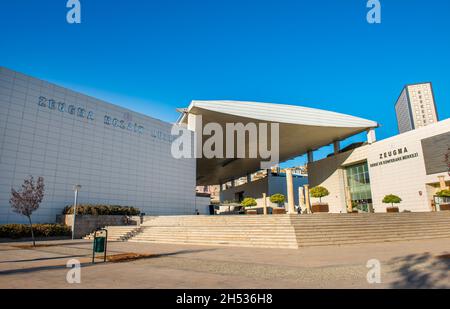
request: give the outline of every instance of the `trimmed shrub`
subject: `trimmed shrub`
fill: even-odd
[[[270,196],[270,202],[277,204],[283,204],[285,201],[285,196],[282,194],[278,193],[276,194],[272,194],[274,195]]]
[[[137,208],[129,206],[109,205],[101,205],[85,204],[77,205],[77,215],[120,215],[135,216],[140,214],[140,210]],[[69,214],[73,214],[73,205],[64,207],[63,214],[67,215]]]
[[[247,207],[256,206],[257,204],[256,200],[254,198],[248,197],[249,198],[245,198],[241,203],[241,204],[243,207]]]
[[[401,198],[395,195],[391,194],[390,194],[388,195],[387,195],[383,198],[382,203],[391,204],[392,208],[394,203],[397,204],[401,202],[402,200]]]
[[[58,224],[33,224],[33,230],[35,237],[52,237],[71,236],[71,228],[67,226]],[[22,238],[27,238],[31,237],[31,230],[29,224],[7,224],[3,225],[0,225],[0,238],[11,238],[15,239]]]
[[[321,203],[321,198],[329,195],[329,191],[324,187],[320,186],[317,186],[312,188],[311,187],[310,192],[311,196],[315,198],[319,198],[319,203]]]
[[[449,190],[443,189],[445,190],[438,191],[436,194],[436,196],[441,197],[450,197],[450,190]]]

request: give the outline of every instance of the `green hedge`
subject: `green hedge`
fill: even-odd
[[[77,215],[123,215],[134,216],[140,214],[140,210],[134,207],[114,205],[99,205],[85,204],[77,205]],[[73,205],[69,206],[66,206],[63,211],[63,214],[73,214]]]
[[[71,228],[67,226],[58,224],[33,224],[33,229],[35,237],[50,237],[71,236]],[[31,238],[31,233],[30,226],[27,224],[7,224],[3,225],[0,225],[0,238],[15,238],[13,239],[22,238]]]

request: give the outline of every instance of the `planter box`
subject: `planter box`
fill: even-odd
[[[387,207],[386,209],[387,213],[399,213],[399,208],[397,207]]]
[[[439,209],[440,207],[440,211],[450,211],[450,203],[446,203],[444,204],[440,204]]]
[[[249,215],[257,215],[257,210],[255,209],[251,209],[253,210],[246,210],[246,214]]]
[[[286,210],[282,208],[273,208],[272,210],[272,214],[286,214]]]
[[[312,205],[312,209],[311,209],[313,213],[328,213],[329,211],[329,205],[327,204],[321,204],[317,203]]]

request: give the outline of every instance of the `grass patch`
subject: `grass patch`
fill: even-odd
[[[126,262],[138,260],[148,258],[152,258],[158,256],[154,254],[147,254],[129,253],[121,253],[123,254],[110,255],[105,258],[109,262],[118,263],[122,262]]]

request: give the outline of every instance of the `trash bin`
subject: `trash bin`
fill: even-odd
[[[105,263],[106,261],[107,248],[108,236],[108,230],[106,229],[99,229],[94,232],[93,250],[92,255],[92,263],[95,263],[95,254],[98,253],[103,253],[103,259]]]
[[[103,253],[105,250],[105,241],[106,237],[96,237],[94,240],[94,252],[99,253]]]

